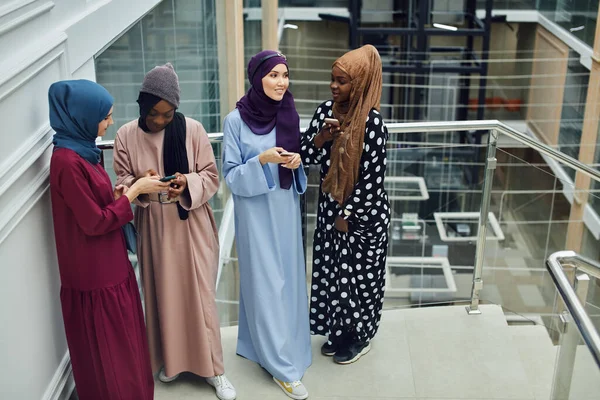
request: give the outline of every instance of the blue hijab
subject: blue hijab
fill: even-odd
[[[49,104],[50,124],[56,133],[53,138],[54,148],[66,148],[74,151],[86,160],[93,164],[99,164],[101,151],[95,144],[98,132],[98,124],[106,118],[114,102],[113,98],[105,88],[94,82],[87,80],[69,80],[57,82],[51,85],[48,94]]]

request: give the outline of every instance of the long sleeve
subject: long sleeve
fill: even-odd
[[[64,162],[58,162],[56,166],[57,182],[58,184],[57,191],[73,214],[77,223],[86,235],[93,236],[99,236],[118,229],[133,218],[133,214],[127,197],[123,196],[114,202],[104,207],[100,207],[96,201],[96,197],[86,175],[80,166],[71,164]]]
[[[330,142],[327,143],[320,149],[315,146],[314,141],[315,136],[319,133],[324,121],[325,117],[331,117],[332,115],[331,109],[327,109],[331,102],[327,102],[322,104],[317,108],[308,128],[306,130],[301,136],[301,149],[300,153],[303,161],[306,165],[315,164],[320,164],[323,155],[332,147]]]
[[[293,172],[294,182],[294,188],[297,194],[304,194],[307,188],[307,178],[306,174],[304,170],[304,166],[301,164],[297,169],[292,171]]]
[[[241,119],[228,116],[224,122],[223,135],[223,173],[226,183],[234,195],[245,197],[251,197],[265,194],[275,189],[276,185],[272,174],[268,165],[261,165],[257,155],[244,161],[240,140],[241,127]]]
[[[218,172],[212,148],[210,141],[202,125],[198,123],[197,126],[191,129],[198,129],[199,140],[195,150],[195,157],[194,172],[185,175],[187,180],[187,190],[180,196],[180,204],[187,210],[192,210],[201,207],[213,197],[217,191],[219,186],[219,179]]]
[[[113,168],[117,176],[117,185],[121,184],[126,186],[131,187],[135,181],[136,177],[133,171],[133,167],[130,159],[129,150],[124,142],[122,137],[124,133],[121,128],[117,133],[114,143],[113,156]],[[150,202],[147,195],[141,194],[134,202],[135,205],[146,208]]]
[[[364,149],[361,157],[361,161],[359,179],[355,186],[353,191],[344,204],[339,213],[346,219],[361,218],[371,211],[372,203],[377,201],[380,191],[375,191],[379,187],[383,187],[386,169],[386,144],[388,136],[388,131],[379,113],[372,111],[366,127],[364,143]]]

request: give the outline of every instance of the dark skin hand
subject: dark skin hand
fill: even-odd
[[[174,179],[169,182],[171,185],[168,190],[168,195],[169,199],[171,199],[180,196],[184,192],[187,187],[187,178],[182,173],[177,172],[173,175],[176,175],[176,179]],[[149,169],[135,179],[137,180],[143,177],[158,176],[158,173],[153,169]]]
[[[348,232],[348,221],[343,218],[344,217],[338,216],[337,216],[335,220],[334,226],[338,231],[346,233]]]
[[[341,132],[341,127],[333,126],[329,124],[324,124],[319,134],[315,136],[314,141],[314,145],[318,148],[322,148],[325,143],[333,140],[339,136]]]
[[[171,185],[168,190],[168,195],[169,199],[171,199],[180,196],[184,192],[187,187],[187,180],[186,176],[178,172],[175,172],[176,178],[177,179],[171,180]]]

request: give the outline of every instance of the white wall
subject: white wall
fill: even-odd
[[[2,0],[0,4],[0,138],[0,398],[15,400],[59,399],[67,396],[72,384],[59,300],[60,285],[54,243],[48,186],[48,179],[52,132],[48,123],[47,91],[50,84],[59,79],[82,78],[95,79],[93,56],[157,4],[161,0]]]

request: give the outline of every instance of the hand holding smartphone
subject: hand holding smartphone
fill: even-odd
[[[324,122],[332,126],[338,127],[340,126],[340,122],[337,119],[333,118],[326,118],[325,117]]]
[[[175,175],[169,175],[171,176],[166,176],[162,178],[159,179],[160,182],[168,182],[177,178],[177,176]]]

